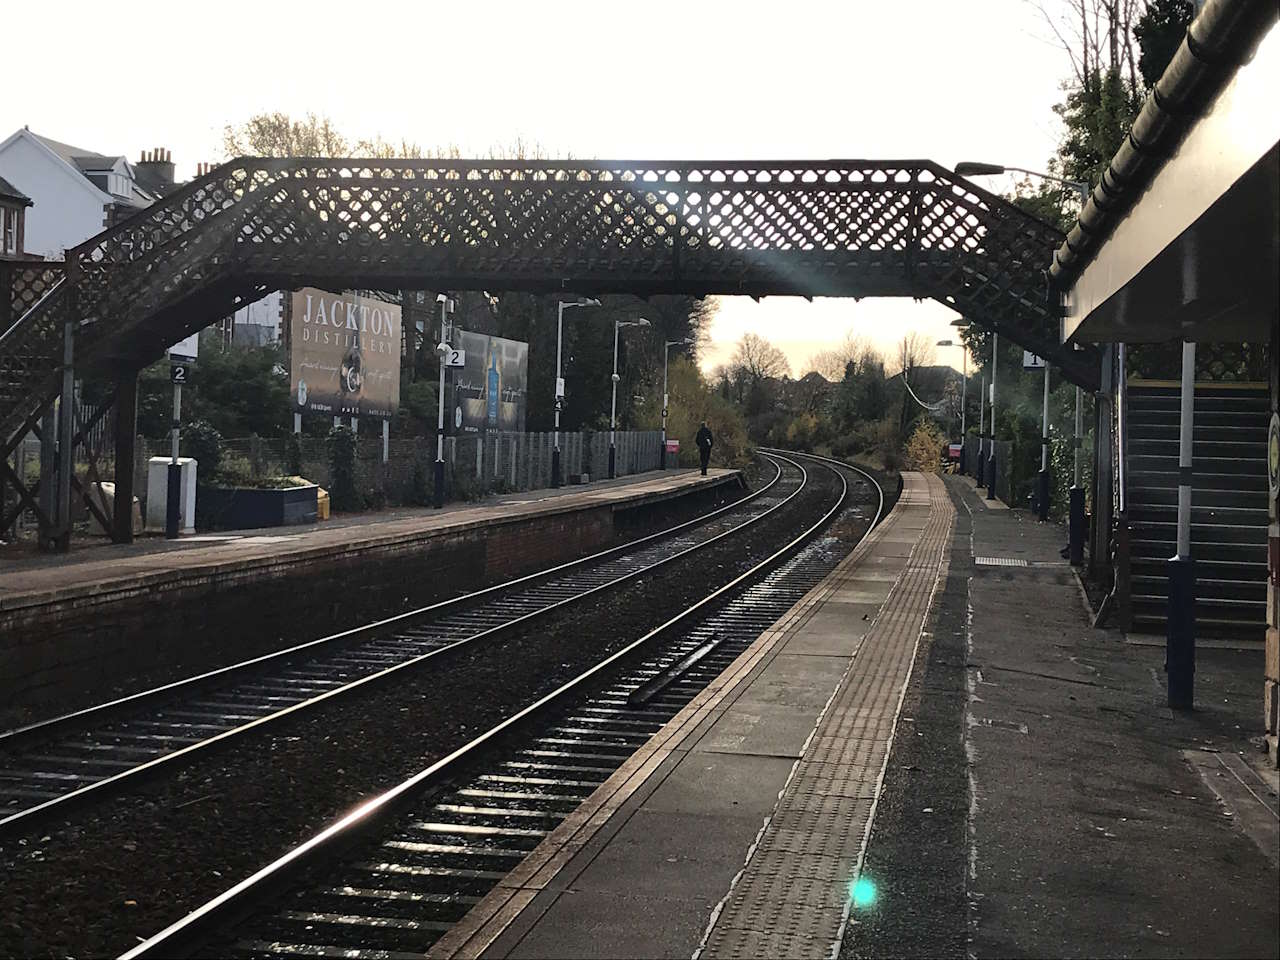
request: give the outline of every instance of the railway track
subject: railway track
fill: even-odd
[[[105,797],[146,777],[169,771],[233,740],[340,697],[348,696],[424,665],[447,651],[503,636],[748,528],[791,502],[806,487],[807,472],[794,460],[770,455],[775,473],[759,491],[704,515],[615,548],[443,602],[69,714],[0,734],[0,837],[30,828],[45,818],[69,811],[73,805]]]
[[[869,475],[841,463],[808,457],[836,475],[838,492],[806,531],[725,586],[412,777],[360,807],[325,830],[128,953],[126,958],[167,956],[196,951],[210,955],[377,958],[418,957],[639,748],[835,566],[854,544],[817,536],[853,497],[875,512],[867,529],[880,519],[884,496]]]

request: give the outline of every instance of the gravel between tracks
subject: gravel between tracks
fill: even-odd
[[[582,609],[495,644],[440,657],[436,665],[360,701],[339,702],[195,763],[178,776],[79,813],[65,823],[0,846],[0,869],[6,876],[0,895],[0,954],[23,956],[115,956],[293,846],[357,802],[391,786],[652,627],[777,548],[793,531],[799,509],[811,518],[820,490],[802,492],[798,503],[740,535],[684,559]],[[865,525],[847,514],[832,532],[843,539],[857,538]],[[866,487],[858,487],[853,503],[868,503]]]
[[[7,729],[93,705],[276,650],[323,635],[301,631],[273,636],[246,630],[225,638],[216,648],[206,643],[185,651],[169,650],[166,661],[152,664],[109,685],[60,688],[30,702],[0,704],[0,729]],[[718,487],[716,497],[693,496],[664,501],[643,510],[617,530],[612,546],[617,546],[660,531],[740,499],[774,473],[760,460],[755,460],[745,472],[751,489],[743,489],[735,485]],[[342,619],[329,623],[326,634],[457,596],[457,591],[439,591],[427,583],[405,583],[404,601],[394,609],[361,603],[358,593],[344,601]],[[473,585],[473,589],[490,585],[498,579]],[[623,518],[632,511],[622,511]]]

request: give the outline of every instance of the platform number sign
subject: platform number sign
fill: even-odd
[[[465,367],[466,361],[466,355],[465,350],[449,348],[446,355],[446,367]]]
[[[1035,370],[1044,369],[1047,365],[1045,359],[1030,351],[1024,350],[1023,357],[1023,366],[1024,370]]]
[[[171,364],[170,370],[172,383],[181,385],[188,383],[188,379],[191,367],[189,361],[184,360],[180,361],[175,359]]]

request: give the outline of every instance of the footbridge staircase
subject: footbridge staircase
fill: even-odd
[[[1269,392],[1266,383],[1201,383],[1195,386],[1194,409],[1191,550],[1197,566],[1196,621],[1199,635],[1256,641],[1266,626],[1267,570],[1267,432],[1270,415]],[[1180,385],[1138,380],[1128,385],[1128,509],[1132,602],[1131,627],[1138,632],[1165,634],[1168,603],[1167,560],[1176,554]]]

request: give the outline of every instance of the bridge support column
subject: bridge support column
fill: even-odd
[[[1046,363],[1044,369],[1042,418],[1041,455],[1041,467],[1037,478],[1036,499],[1037,516],[1040,521],[1047,521],[1049,517],[1050,499],[1050,474],[1049,465],[1050,451],[1049,418],[1050,366]]]
[[[1094,465],[1092,484],[1093,520],[1090,533],[1089,564],[1089,576],[1096,581],[1102,581],[1109,564],[1111,555],[1112,511],[1114,491],[1113,437],[1112,431],[1114,376],[1113,368],[1114,346],[1108,343],[1103,350],[1100,390],[1095,394]]]
[[[996,482],[997,454],[995,445],[997,433],[996,428],[996,390],[998,359],[998,333],[992,333],[992,357],[990,409],[991,440],[987,468],[989,477],[987,487],[986,499],[991,500],[996,499]]]
[[[136,427],[138,376],[136,371],[121,377],[116,391],[114,481],[115,489],[111,535],[114,543],[132,543],[134,538],[132,506],[135,493]]]
[[[1081,446],[1082,442],[1082,390],[1078,385],[1075,390],[1075,408],[1073,436],[1073,483],[1069,491],[1069,510],[1068,529],[1069,533],[1068,558],[1071,565],[1078,567],[1083,564],[1085,533],[1085,492],[1082,486]]]
[[[1183,341],[1180,417],[1177,534],[1176,555],[1168,562],[1169,580],[1168,615],[1166,659],[1168,704],[1171,708],[1187,710],[1193,708],[1195,660],[1195,611],[1196,573],[1191,544],[1192,475],[1194,408],[1195,342]]]
[[[58,410],[58,443],[56,495],[56,518],[51,547],[58,552],[69,551],[72,528],[71,492],[74,463],[75,404],[74,387],[74,345],[75,323],[73,319],[67,319],[64,324],[62,384]]]
[[[57,421],[55,404],[51,403],[42,416],[40,423],[40,438],[38,500],[40,507],[38,542],[41,550],[51,549],[54,538],[56,519],[55,515],[57,455],[56,439]]]

